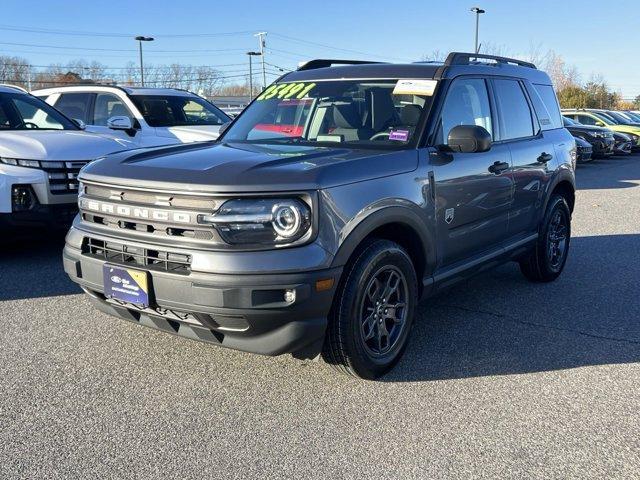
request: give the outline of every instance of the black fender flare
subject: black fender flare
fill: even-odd
[[[435,265],[436,255],[433,231],[429,231],[424,221],[418,213],[407,207],[395,206],[385,206],[368,215],[357,224],[340,244],[339,248],[333,260],[332,267],[345,265],[354,252],[365,238],[378,228],[388,224],[398,223],[405,225],[415,232],[421,245],[425,261],[424,272],[428,274],[432,271],[432,266]]]
[[[576,186],[575,181],[575,175],[572,170],[568,166],[564,166],[556,173],[548,184],[546,189],[544,201],[541,209],[539,217],[539,221],[541,221],[547,208],[548,203],[551,197],[551,193],[562,181],[570,183],[572,187],[575,195]]]

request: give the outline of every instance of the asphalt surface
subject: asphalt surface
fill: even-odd
[[[570,257],[563,276],[552,285],[537,285],[526,282],[514,263],[475,278],[422,305],[408,352],[394,371],[376,383],[340,376],[322,362],[300,362],[289,357],[267,358],[221,349],[137,326],[96,312],[63,273],[60,258],[61,238],[50,237],[1,249],[0,264],[0,478],[505,478],[640,478],[640,197],[640,156],[597,161],[578,169],[579,184]]]

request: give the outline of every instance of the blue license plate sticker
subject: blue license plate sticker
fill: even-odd
[[[143,307],[149,307],[149,295],[148,272],[132,269],[123,268],[107,264],[103,266],[104,293],[107,298],[111,298]]]

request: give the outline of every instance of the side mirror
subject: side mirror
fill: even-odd
[[[126,116],[114,116],[107,119],[107,124],[108,128],[116,130],[131,130],[133,127],[132,122],[130,118]]]
[[[86,129],[86,125],[84,121],[83,120],[74,118],[74,119],[71,120],[76,124],[76,126],[82,130],[84,130]]]
[[[484,127],[473,125],[459,125],[450,130],[447,141],[447,146],[455,152],[464,153],[479,153],[489,151],[492,145],[492,140],[491,135]]]

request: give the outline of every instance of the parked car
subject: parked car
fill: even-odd
[[[576,143],[577,155],[577,163],[580,164],[587,163],[593,160],[592,154],[593,148],[591,144],[582,138],[574,135],[574,137]]]
[[[561,111],[564,116],[584,125],[604,127],[611,130],[629,135],[633,142],[633,151],[640,150],[640,127],[633,124],[625,124],[611,116],[607,112],[600,110],[570,109],[565,109]]]
[[[293,353],[296,357],[313,358],[320,353],[341,371],[372,379],[389,370],[400,359],[409,339],[417,302],[487,268],[511,260],[517,261],[526,279],[549,283],[561,274],[569,251],[572,213],[575,201],[575,141],[564,127],[550,77],[530,63],[490,55],[451,53],[444,63],[389,64],[323,60],[310,61],[272,84],[224,131],[219,142],[146,149],[141,152],[115,154],[86,166],[81,173],[80,213],[66,238],[64,269],[101,311],[133,322],[229,348],[270,355]],[[308,114],[278,117],[283,102],[289,101],[300,110],[311,104]],[[277,127],[300,127],[296,136]],[[273,128],[264,129],[266,119],[271,119]]]
[[[633,123],[635,123],[640,124],[640,114],[635,113],[630,111],[619,111],[618,113],[622,115],[628,120]]]
[[[34,91],[33,94],[45,100],[70,118],[81,120],[87,125],[87,131],[113,134],[130,141],[141,147],[214,140],[218,137],[220,126],[232,119],[208,101],[197,95],[184,90],[167,88],[146,88],[91,85],[77,86],[57,87]]]
[[[632,151],[633,142],[629,134],[625,134],[617,132],[614,132],[614,154],[619,155],[631,155]]]
[[[13,229],[21,227],[47,226],[57,228],[67,228],[77,211],[78,171],[89,161],[110,153],[132,148],[131,142],[107,136],[83,132],[78,125],[44,102],[18,87],[0,86],[0,230]]]
[[[614,149],[615,141],[613,132],[605,128],[580,124],[564,115],[563,120],[564,125],[574,137],[578,137],[588,142],[592,145],[593,153],[594,157],[606,158],[614,154]]]

